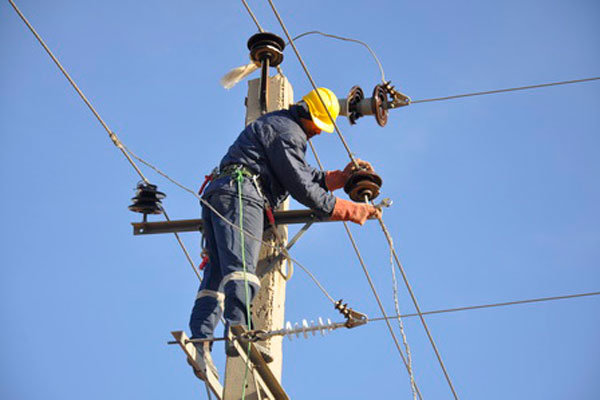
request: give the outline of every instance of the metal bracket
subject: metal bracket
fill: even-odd
[[[268,264],[262,269],[260,265],[256,268],[261,270],[261,275],[267,274],[271,271],[281,262],[286,258],[285,252],[289,251],[294,244],[299,240],[315,221],[313,220],[306,223],[294,236],[288,243],[284,249],[282,249],[280,253],[273,257],[264,261]],[[289,269],[288,273],[283,277],[286,281],[290,279],[292,274],[292,265],[294,264],[289,263],[288,269]]]

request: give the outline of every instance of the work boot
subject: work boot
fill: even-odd
[[[209,342],[204,342],[202,343],[196,343],[195,345],[197,352],[197,362],[193,363],[189,358],[187,359],[188,363],[194,370],[195,375],[200,379],[204,380],[203,376],[202,374],[206,375],[208,370],[215,376],[218,381],[219,377],[218,371],[212,359]],[[196,364],[203,370],[200,371],[198,370]]]
[[[259,352],[262,356],[265,362],[269,363],[273,361],[272,353],[264,346],[255,342],[253,345]],[[225,343],[225,349],[227,356],[232,357],[238,357],[238,352],[236,348],[233,343],[228,340]],[[249,342],[243,339],[238,339],[241,346],[246,350]]]

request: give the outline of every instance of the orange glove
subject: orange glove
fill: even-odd
[[[335,221],[350,221],[358,224],[363,225],[369,217],[373,217],[377,218],[381,217],[381,210],[369,204],[363,203],[357,203],[339,198],[336,198],[336,202],[330,220]]]
[[[344,169],[343,171],[337,170],[327,171],[325,179],[326,185],[329,190],[332,191],[342,188],[350,177],[355,171],[356,169],[353,162],[350,162]],[[373,171],[373,168],[369,162],[358,159],[355,159],[360,167],[365,170]]]

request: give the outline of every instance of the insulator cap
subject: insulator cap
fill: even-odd
[[[344,186],[344,190],[354,202],[364,202],[366,196],[370,201],[376,198],[379,194],[382,183],[382,178],[374,172],[361,170],[353,173]]]
[[[262,32],[254,35],[249,39],[247,45],[250,52],[250,57],[256,64],[260,65],[265,58],[269,58],[269,64],[272,68],[278,66],[283,60],[283,51],[285,47],[285,43],[282,38],[272,33],[266,32]]]
[[[163,213],[161,200],[167,196],[164,193],[157,190],[157,186],[149,183],[141,182],[137,184],[136,196],[132,198],[133,203],[128,207],[130,211],[146,214],[159,214]]]
[[[377,122],[382,128],[386,125],[388,118],[388,99],[386,87],[383,85],[377,84],[374,89],[372,99],[372,111],[375,116]]]

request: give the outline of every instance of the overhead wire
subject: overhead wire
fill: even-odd
[[[600,80],[600,77],[590,77],[592,78],[587,78],[554,82],[546,83],[524,86],[500,89],[476,92],[433,98],[415,100],[411,100],[411,104],[414,104],[430,102],[442,101],[455,99],[468,97],[485,95],[532,89],[555,86],[579,83]]]
[[[16,5],[13,0],[8,0],[11,5],[21,19],[33,34],[75,90],[106,131],[114,145],[121,151],[135,171],[146,184],[150,183],[139,168],[130,155],[128,150],[118,137],[109,127],[66,70],[28,20]],[[200,281],[202,280],[189,253],[179,235],[175,231],[174,235],[186,257],[191,267]],[[165,210],[161,207],[166,219],[169,221],[169,218]]]
[[[345,229],[356,254],[382,314],[386,315],[383,305],[372,280],[360,251],[350,230],[347,222],[343,221]],[[318,95],[321,102],[325,104],[318,91],[316,84],[297,49],[294,43],[294,39],[290,35],[288,30],[271,0],[268,1],[272,9],[282,28],[294,50],[295,53],[313,87]],[[397,338],[389,322],[386,320],[390,334],[405,366],[411,378],[411,382],[415,380],[412,374],[412,369],[409,365],[408,360],[403,353]],[[348,146],[339,128],[326,107],[324,107],[330,118],[340,139],[344,145],[354,165],[358,167],[358,164]],[[314,147],[311,142],[311,148],[321,169],[324,170],[323,166],[320,161]],[[419,398],[423,398],[418,388],[415,383],[415,387]]]
[[[244,6],[249,14],[251,18],[254,22],[257,28],[260,32],[264,32],[264,31],[260,24],[255,15],[252,11],[246,0],[241,0]]]
[[[534,89],[555,86],[572,84],[600,80],[600,76],[580,79],[559,81],[530,85],[474,92],[433,98],[410,100],[410,104],[416,104],[430,102],[442,101],[468,97],[485,95],[517,91]],[[380,71],[382,82],[386,82],[383,66],[380,60],[373,49],[365,42],[357,39],[322,32],[317,30],[303,32],[293,38],[294,41],[306,36],[316,34],[335,39],[357,43],[362,45],[367,48],[377,64]]]
[[[274,5],[272,0],[268,0],[269,3],[278,21],[289,41],[311,84],[317,93],[319,98],[329,117],[353,164],[358,168],[358,164],[347,144],[339,128],[332,117],[317,89],[317,86],[295,45],[293,40],[286,26]],[[437,357],[446,379],[455,399],[458,400],[458,395],[451,380],[435,343],[425,320],[421,317],[422,324],[426,331],[427,335]],[[411,298],[419,314],[420,309],[408,281],[391,242],[390,246],[408,289],[411,294]],[[380,224],[386,235],[389,235],[383,221],[382,217],[378,217]],[[346,223],[345,226],[350,238],[351,234]],[[403,356],[403,361],[407,364]],[[356,244],[352,239],[353,245]],[[357,250],[357,255],[360,253]],[[363,258],[359,256],[359,259]]]
[[[407,336],[405,332],[404,326],[401,315],[399,303],[398,286],[394,264],[392,250],[393,246],[390,246],[390,266],[392,277],[393,294],[394,304],[397,320],[405,349],[407,357],[410,379],[411,388],[413,395],[413,400],[416,400],[417,395],[413,370],[412,355],[410,347],[408,343]]]
[[[301,38],[310,35],[316,34],[331,38],[340,40],[345,41],[357,43],[367,48],[370,53],[376,62],[380,71],[381,77],[382,82],[386,82],[384,70],[382,64],[376,54],[369,45],[365,42],[357,39],[331,34],[325,33],[317,30],[313,30],[302,33],[294,37],[293,40],[296,41]]]
[[[21,12],[13,1],[9,0],[9,2],[23,21],[28,27],[73,87],[107,132],[116,147],[118,147],[144,182],[150,183],[135,163],[131,158],[127,148],[122,143],[114,132],[110,130],[108,126],[63,67],[33,27]],[[474,96],[543,87],[582,82],[600,79],[600,77],[558,82],[552,83],[497,90],[464,94],[439,98],[426,99],[413,101],[412,103],[419,103],[446,100],[463,97]],[[201,279],[195,268],[193,262],[181,240],[178,234],[174,233],[187,258],[199,279]],[[334,126],[352,161],[356,162],[349,148],[338,127]],[[242,0],[247,9],[258,28],[262,32],[262,28],[256,19],[246,2]],[[461,308],[461,309],[413,314],[406,314],[410,316],[422,315],[432,313],[459,311],[463,309],[472,309],[470,308]],[[309,273],[311,277],[328,298],[333,301],[331,297],[320,284],[313,275]],[[356,42],[366,45],[365,43],[360,41],[346,38],[338,37],[315,31],[314,33],[324,34],[323,35]],[[310,75],[291,39],[292,45],[306,72],[309,77]],[[305,271],[309,272],[305,267],[290,257],[288,257]],[[401,271],[402,268],[397,255],[394,250],[394,255]],[[382,67],[377,58],[376,59],[382,73],[382,79],[384,79],[384,75]],[[496,306],[500,305],[486,305],[473,307],[473,308],[479,308]],[[273,3],[269,0],[271,6],[277,15]],[[372,55],[376,57],[372,50],[367,46]],[[381,219],[382,228],[386,229]],[[169,220],[168,216],[165,211],[165,217]],[[317,87],[310,77],[314,87]],[[407,283],[405,275],[403,275],[406,284]],[[510,302],[502,305],[506,305],[514,303]],[[244,232],[247,236],[250,233]]]
[[[57,58],[49,48],[41,37],[13,1],[14,0],[8,0],[10,4],[35,37],[72,86],[109,135],[110,138],[116,147],[119,148],[140,177],[145,183],[149,183],[149,182],[138,167],[128,155],[116,134],[111,130],[84,94],[65,69]]]
[[[219,218],[238,232],[243,232],[245,236],[259,242],[263,245],[273,249],[282,251],[282,255],[287,259],[302,269],[311,279],[331,303],[335,305],[335,300],[328,292],[312,272],[295,258],[290,255],[288,251],[274,244],[268,242],[251,233],[246,230],[240,230],[240,227],[230,221],[208,202],[199,195],[193,190],[178,181],[167,174],[151,163],[140,157],[128,148],[128,150],[134,158],[177,186],[191,194],[200,202],[209,209]]]
[[[456,400],[458,400],[458,396],[438,348],[427,324],[421,312],[420,307],[406,273],[394,247],[392,237],[383,220],[383,215],[378,218],[379,223],[389,245],[393,257],[397,265],[414,306],[431,345],[438,360],[438,362],[442,370],[452,392]]]
[[[481,309],[501,307],[525,304],[561,300],[600,295],[600,291],[590,292],[567,295],[527,299],[496,303],[492,303],[452,308],[427,311],[421,312],[421,315],[429,315],[449,313]],[[398,316],[384,316],[386,317],[367,318],[368,322],[381,321],[387,319],[392,319]],[[399,315],[403,318],[409,318],[419,316],[418,312]]]

